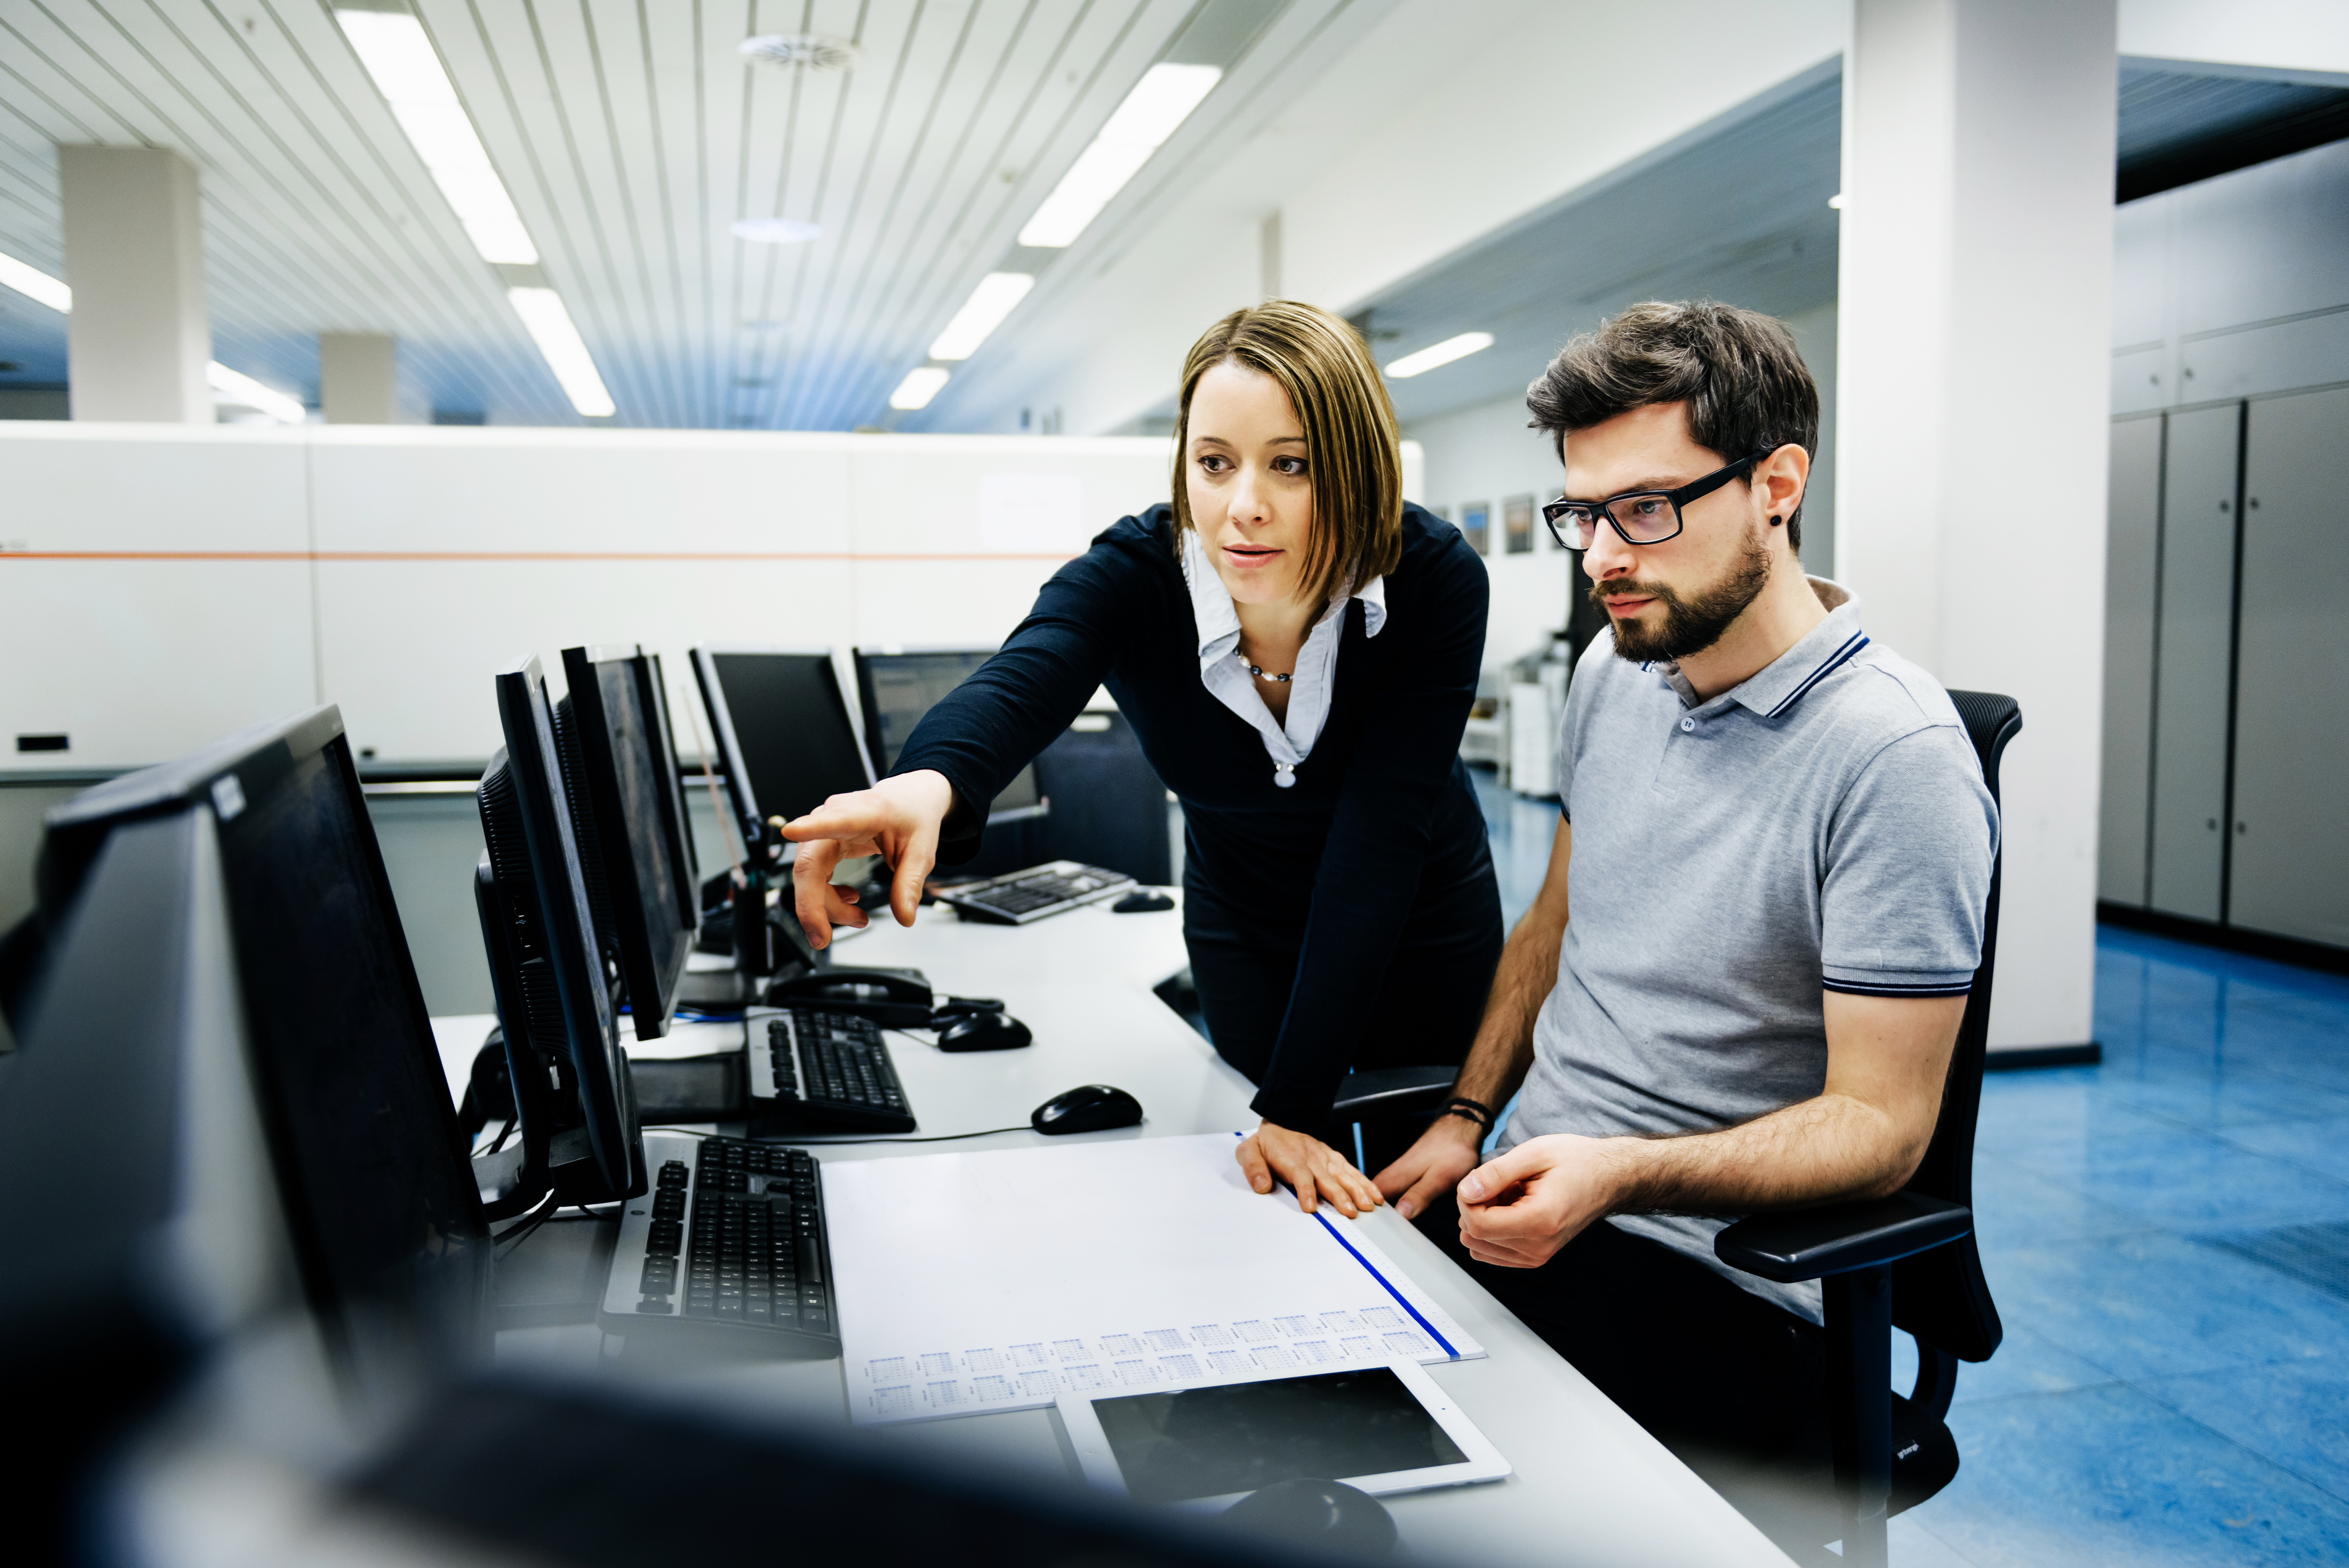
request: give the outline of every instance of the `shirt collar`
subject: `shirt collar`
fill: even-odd
[[[1214,569],[1195,529],[1183,529],[1182,565],[1192,602],[1198,636],[1198,654],[1203,661],[1228,656],[1237,647],[1240,629],[1236,606]],[[1335,597],[1316,623],[1317,628],[1351,599],[1360,599],[1365,607],[1365,636],[1376,637],[1383,628],[1387,615],[1383,576],[1375,577],[1358,590],[1350,587]]]
[[[1863,649],[1870,640],[1858,623],[1858,600],[1838,583],[1810,576],[1806,580],[1827,613],[1826,618],[1753,677],[1713,700],[1718,705],[1734,701],[1764,719],[1779,717]],[[1693,693],[1674,663],[1658,663],[1652,667],[1689,704]]]

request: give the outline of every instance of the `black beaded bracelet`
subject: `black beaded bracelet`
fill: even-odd
[[[1444,1103],[1440,1114],[1461,1116],[1472,1121],[1483,1130],[1491,1131],[1495,1122],[1495,1116],[1491,1108],[1475,1100],[1464,1097],[1456,1097]]]

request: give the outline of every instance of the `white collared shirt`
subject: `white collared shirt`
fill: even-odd
[[[1382,576],[1334,597],[1310,630],[1297,659],[1284,722],[1273,716],[1238,650],[1241,628],[1235,604],[1215,571],[1195,530],[1183,530],[1183,565],[1199,636],[1198,651],[1203,684],[1212,695],[1258,732],[1275,768],[1275,784],[1284,788],[1294,784],[1293,770],[1306,759],[1326,722],[1330,710],[1344,611],[1350,599],[1360,599],[1365,607],[1365,635],[1375,638],[1384,627],[1386,609]]]

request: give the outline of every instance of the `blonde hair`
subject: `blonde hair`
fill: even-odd
[[[1178,549],[1183,531],[1193,528],[1186,484],[1188,426],[1194,393],[1205,372],[1228,361],[1268,375],[1283,388],[1304,430],[1314,507],[1300,573],[1301,585],[1316,603],[1393,571],[1400,561],[1402,504],[1400,435],[1391,400],[1363,339],[1348,322],[1313,305],[1277,299],[1226,315],[1200,337],[1187,354],[1182,377],[1173,493]]]

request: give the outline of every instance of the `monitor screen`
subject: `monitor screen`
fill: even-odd
[[[869,788],[873,778],[827,650],[758,650],[715,648],[696,649],[694,657],[740,815],[758,820],[802,815],[833,794]]]
[[[994,649],[932,649],[870,651],[859,649],[855,657],[866,737],[877,775],[892,769],[915,728],[934,705],[993,657]],[[990,816],[1037,806],[1041,799],[1032,765],[1024,766],[990,805]]]
[[[601,948],[618,965],[636,1037],[649,1040],[664,1036],[693,941],[695,904],[680,898],[676,846],[689,835],[665,727],[648,701],[656,677],[648,656],[635,649],[610,650],[573,648],[563,654],[569,692],[558,706],[556,726],[569,804]]]
[[[447,1084],[345,738],[337,736],[271,784],[243,787],[244,808],[221,824],[222,857],[254,1056],[308,1284],[358,1379],[370,1384],[411,1374],[416,1356],[440,1363],[462,1354],[481,1333],[490,1248]]]
[[[526,1147],[552,1150],[554,1186],[570,1204],[605,1201],[643,1191],[641,1147],[626,1055],[618,1033],[556,749],[553,714],[538,660],[496,676],[497,702],[507,745],[493,756],[477,792],[486,848],[488,886],[480,888],[486,947],[511,1061],[525,1049],[556,1076],[554,1127],[524,1125]]]
[[[123,1004],[186,997],[171,1008],[187,1057],[159,1078],[110,1071],[103,1104],[51,1109],[80,1136],[162,1118],[232,1131],[251,1117],[275,1178],[269,1187],[303,1284],[342,1371],[363,1396],[392,1396],[484,1350],[490,1251],[471,1168],[337,710],[326,707],[244,732],[192,757],[111,781],[51,813],[43,855],[42,908],[60,943],[46,959],[35,1044],[69,1046],[75,1030],[101,1029],[107,1052],[130,1049]],[[242,1075],[202,1055],[202,1015],[226,995],[242,1040]],[[208,909],[225,916],[226,941],[196,942],[154,918],[176,907],[200,929]],[[202,827],[217,851],[154,855],[158,831]],[[181,1202],[213,1212],[237,1188],[188,1174]],[[276,1220],[246,1211],[226,1221],[240,1238],[257,1237]],[[238,1081],[251,1084],[248,1110],[223,1109],[221,1094]],[[186,1133],[173,1159],[202,1163],[203,1134]],[[112,1191],[83,1172],[73,1179],[88,1194]],[[142,1105],[141,1093],[177,1096],[177,1106]]]

